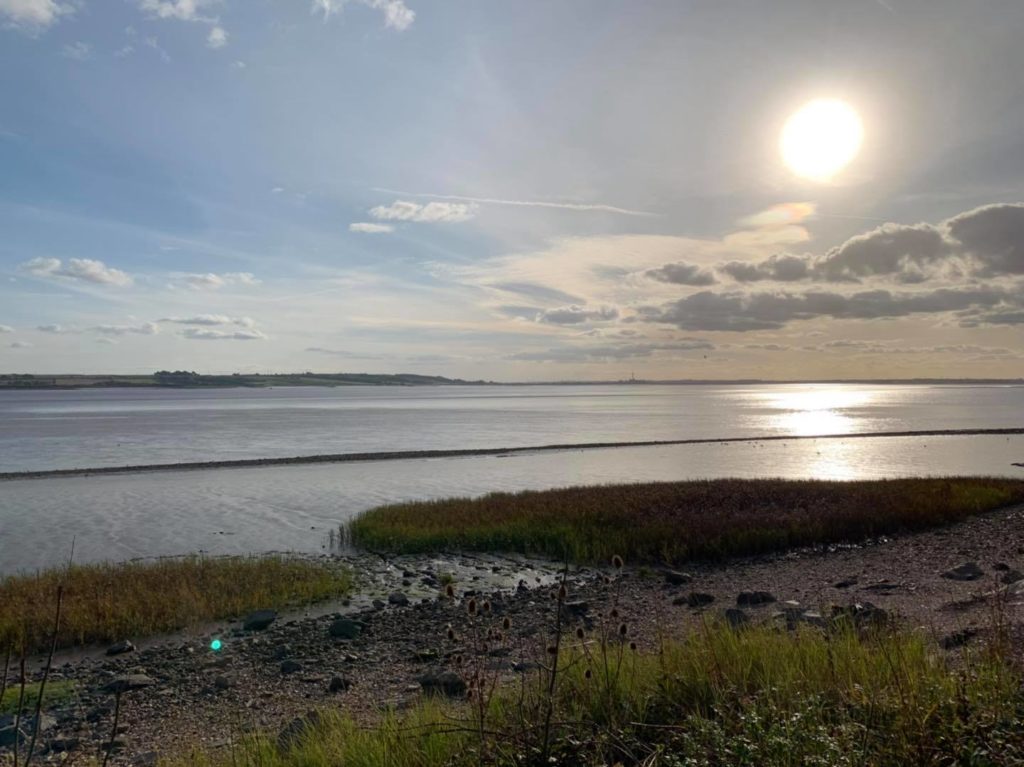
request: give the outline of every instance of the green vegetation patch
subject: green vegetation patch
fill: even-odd
[[[615,640],[590,636],[565,642],[553,683],[549,666],[527,675],[522,684],[476,694],[463,703],[426,702],[403,714],[387,716],[377,727],[359,727],[336,710],[324,712],[286,740],[272,737],[241,738],[228,753],[191,755],[186,763],[219,767],[329,767],[428,767],[560,765],[614,765],[789,767],[797,765],[1011,765],[1024,760],[1024,731],[1018,726],[1024,711],[1020,672],[994,648],[950,666],[924,637],[910,633],[803,630],[794,634],[763,627],[737,631],[712,623],[682,641],[666,641],[658,653],[642,654]]]
[[[878,536],[950,524],[981,512],[1024,501],[1024,481],[993,478],[931,478],[847,482],[733,479],[582,487],[515,493],[497,493],[474,499],[460,498],[382,506],[364,513],[349,524],[352,541],[366,548],[406,553],[452,550],[511,551],[588,563],[606,562],[617,553],[631,562],[677,562],[756,554],[815,544],[861,541]]]
[[[73,682],[62,680],[50,680],[45,687],[44,699],[42,709],[47,710],[71,699],[76,691]],[[21,697],[21,689],[19,685],[9,683],[0,700],[0,715],[15,714],[18,707],[18,702]],[[35,709],[39,696],[40,684],[36,682],[25,685],[24,698],[22,706],[23,715],[31,714]]]
[[[24,646],[27,653],[46,651],[51,641],[59,585],[64,587],[58,647],[71,647],[175,631],[207,621],[239,616],[251,610],[267,608],[277,609],[343,595],[351,589],[351,573],[328,562],[279,556],[207,558],[193,556],[148,562],[75,566],[0,579],[0,653],[10,646],[16,653]]]

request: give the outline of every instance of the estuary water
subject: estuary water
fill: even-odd
[[[183,390],[0,391],[0,472],[297,456],[329,453],[518,447],[551,444],[741,437],[832,435],[902,431],[1024,427],[1024,386],[810,385],[621,385],[569,386],[376,387]],[[273,550],[321,551],[330,545],[330,531],[359,511],[390,501],[597,483],[737,476],[850,479],[895,476],[960,474],[1024,476],[1024,437],[1020,436],[951,436],[819,439],[584,450],[338,464],[277,466],[0,481],[0,574],[53,565],[64,560],[74,538],[77,561],[114,560],[198,551],[233,553]]]

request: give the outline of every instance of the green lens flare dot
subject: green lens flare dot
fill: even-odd
[[[222,643],[220,639],[215,639],[211,641],[210,646],[211,650],[216,651],[220,651],[222,647]]]

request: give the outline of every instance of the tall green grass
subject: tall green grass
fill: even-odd
[[[63,586],[60,627],[57,637],[58,648],[121,640],[177,630],[207,621],[236,616],[255,609],[287,607],[346,594],[351,586],[351,574],[326,562],[280,556],[207,558],[191,556],[147,562],[81,565],[0,579],[0,656],[9,647],[17,654],[23,647],[28,654],[48,650],[52,637],[58,587]]]
[[[541,749],[538,743],[549,693],[543,672],[522,684],[503,687],[488,704],[482,727],[464,707],[427,702],[402,715],[387,715],[379,726],[360,728],[338,711],[329,712],[298,741],[282,751],[271,738],[243,738],[227,754],[192,754],[186,763],[220,767],[329,767],[435,767],[539,765],[743,765],[749,767],[796,767],[800,765],[1012,765],[1024,761],[1024,731],[1019,727],[1024,708],[1020,672],[998,653],[983,653],[954,668],[922,636],[906,633],[858,634],[852,631],[786,633],[763,627],[737,632],[717,624],[677,641],[665,643],[658,653],[642,654],[606,643],[599,652],[575,642],[564,649],[563,674],[550,697],[553,706],[551,747]]]
[[[633,562],[676,562],[754,554],[807,545],[863,540],[872,537],[954,523],[981,512],[1024,501],[1024,481],[993,478],[938,478],[846,482],[724,479],[720,480],[598,486],[515,493],[495,493],[477,499],[459,498],[383,506],[363,513],[347,526],[353,542],[366,548],[406,553],[458,550],[511,551],[590,563],[606,561],[616,553]]]

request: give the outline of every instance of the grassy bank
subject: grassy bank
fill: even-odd
[[[324,562],[284,557],[240,557],[206,558],[196,556],[139,563],[84,565],[0,578],[0,655],[9,647],[17,654],[24,644],[27,653],[41,652],[48,648],[52,638],[58,587],[64,585],[58,648],[129,639],[181,629],[207,621],[236,616],[255,609],[278,608],[320,600],[346,593],[352,584],[350,574]]]
[[[474,499],[460,498],[383,506],[362,514],[348,525],[353,542],[371,549],[407,553],[453,550],[511,551],[588,562],[605,562],[616,553],[633,562],[677,562],[754,554],[807,545],[849,541],[949,524],[988,510],[1024,501],[1024,481],[992,478],[939,478],[847,482],[725,479],[721,480],[580,487],[537,492],[497,493]]]
[[[953,669],[921,636],[903,633],[858,634],[853,631],[783,633],[766,627],[737,632],[716,624],[681,641],[666,643],[658,654],[641,655],[616,642],[589,637],[563,645],[556,682],[545,668],[526,678],[521,689],[506,686],[490,696],[447,707],[427,702],[405,714],[388,717],[378,727],[360,728],[337,712],[327,712],[294,742],[281,744],[270,738],[242,739],[217,756],[196,754],[180,764],[244,767],[320,767],[342,763],[348,767],[458,767],[462,765],[658,765],[662,767],[729,765],[776,767],[803,765],[1010,765],[1024,760],[1024,732],[1018,727],[1024,708],[1020,674],[998,651],[984,652]]]

